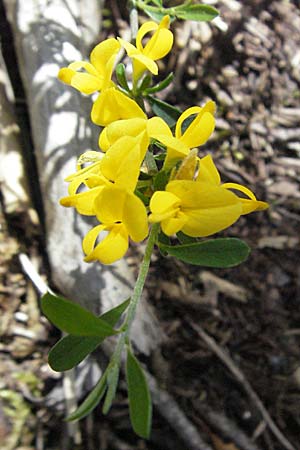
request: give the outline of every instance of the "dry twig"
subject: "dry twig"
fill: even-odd
[[[258,409],[266,423],[274,435],[286,450],[295,450],[294,446],[290,443],[279,429],[270,415],[262,402],[247,380],[242,372],[235,364],[229,355],[218,345],[216,341],[205,332],[199,325],[191,324],[191,325],[194,330],[198,335],[209,347],[227,367],[230,371],[241,384],[246,392]]]

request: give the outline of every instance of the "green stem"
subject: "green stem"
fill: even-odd
[[[129,338],[130,329],[135,316],[136,311],[139,301],[141,297],[144,286],[150,265],[151,257],[155,243],[156,242],[159,230],[159,224],[153,224],[151,229],[146,247],[144,256],[141,264],[139,273],[134,289],[128,309],[126,318],[123,327],[125,334],[125,338],[127,342]]]
[[[148,239],[146,247],[144,256],[140,268],[139,273],[127,312],[125,320],[121,328],[121,332],[114,352],[111,358],[110,364],[112,365],[115,364],[120,365],[121,358],[124,345],[129,343],[129,338],[131,326],[135,317],[137,307],[139,303],[145,283],[149,268],[152,254],[155,243],[156,242],[159,230],[159,223],[152,225]]]

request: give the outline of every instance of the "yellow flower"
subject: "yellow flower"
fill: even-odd
[[[124,135],[133,136],[139,136],[142,132],[147,138],[144,143],[147,148],[151,137],[154,133],[154,129],[157,133],[159,129],[163,133],[167,126],[165,122],[160,117],[155,117],[148,119],[140,117],[130,118],[131,119],[118,120],[111,123],[105,128],[102,131],[99,137],[99,146],[101,150],[105,152],[119,139]]]
[[[210,154],[200,159],[200,167],[199,172],[197,177],[197,181],[202,182],[206,182],[212,185],[216,186],[220,186],[225,189],[232,189],[241,192],[249,198],[243,198],[239,197],[239,201],[241,202],[242,206],[242,214],[247,214],[257,210],[263,210],[268,208],[268,203],[262,201],[258,201],[252,191],[246,187],[236,183],[225,183],[221,184],[220,175]]]
[[[169,16],[165,16],[161,21],[159,25],[151,21],[144,23],[140,28],[137,34],[136,41],[136,46],[129,43],[118,37],[120,43],[123,45],[128,55],[133,61],[133,77],[134,81],[137,81],[147,69],[156,76],[158,72],[158,67],[155,61],[159,60],[169,53],[173,44],[173,33],[168,29],[170,24],[170,20]],[[142,41],[145,36],[154,30],[154,33],[145,46],[143,46]]]
[[[163,168],[168,169],[174,166],[179,161],[185,158],[189,153],[191,148],[203,145],[208,139],[214,130],[215,124],[215,120],[213,115],[215,111],[215,103],[212,101],[208,101],[202,108],[197,106],[189,108],[181,114],[177,122],[175,130],[175,138],[166,122],[158,128],[153,127],[150,132],[152,137],[156,139],[167,147],[167,153]],[[182,126],[185,120],[194,115],[197,115],[183,133]]]
[[[234,183],[229,183],[221,184],[220,180],[220,176],[214,164],[210,155],[200,159],[200,166],[199,173],[196,180],[188,180],[176,179],[168,183],[165,191],[159,191],[155,192],[150,201],[150,207],[151,213],[149,217],[149,222],[160,222],[162,230],[166,235],[170,236],[180,231],[192,237],[203,237],[208,236],[227,228],[231,225],[242,215],[258,210],[262,210],[267,208],[269,204],[257,200],[254,194],[247,188],[241,185]],[[236,190],[245,194],[249,198],[241,198],[228,189]]]
[[[75,207],[80,214],[87,215],[96,215],[95,205],[95,201],[101,195],[104,188],[113,185],[126,190],[133,192],[136,186],[139,174],[141,163],[144,157],[145,146],[142,145],[143,139],[143,135],[136,137],[124,136],[114,143],[106,153],[102,159],[88,166],[67,177],[66,181],[70,182],[68,191],[70,196],[64,197],[60,200],[61,205],[67,207]],[[77,193],[78,189],[83,186],[88,187],[87,191]]]
[[[119,42],[114,38],[110,38],[97,45],[92,51],[90,55],[90,62],[80,61],[73,62],[67,67],[60,69],[58,76],[59,79],[65,83],[70,85],[85,94],[90,94],[107,88],[114,83],[111,82],[111,77],[115,61],[117,54],[121,46]],[[85,70],[85,72],[80,72],[81,68]]]
[[[87,262],[98,260],[104,264],[110,264],[123,257],[128,248],[128,239],[130,238],[135,242],[139,242],[145,239],[148,233],[147,216],[146,208],[140,199],[131,192],[113,185],[103,188],[101,195],[97,197],[94,203],[95,211],[97,218],[101,223],[88,232],[83,241],[83,250],[86,255],[85,260]],[[101,241],[97,243],[98,236],[104,232],[108,232]]]
[[[234,223],[240,216],[242,212],[242,206],[237,196],[225,189],[205,183],[187,180],[173,180],[167,184],[165,191],[158,191],[154,193],[150,201],[150,207],[151,213],[149,217],[150,222],[160,222],[162,230],[166,235],[170,236],[180,231],[192,237],[203,237],[211,235],[228,227]]]

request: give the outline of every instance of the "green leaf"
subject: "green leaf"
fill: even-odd
[[[175,246],[166,245],[158,243],[161,249],[171,255],[187,263],[208,267],[225,268],[236,266],[246,260],[250,252],[249,246],[243,241],[236,238],[219,238],[195,243],[193,244],[187,244]]]
[[[41,308],[46,317],[56,326],[60,329],[76,336],[96,336],[100,338],[105,338],[118,333],[107,323],[79,305],[71,301],[58,296],[47,293],[41,298]]]
[[[102,398],[105,392],[106,388],[106,380],[107,376],[106,371],[100,379],[96,385],[83,402],[74,412],[69,415],[66,419],[68,421],[78,420],[86,416],[98,405]]]
[[[152,406],[150,392],[144,373],[137,359],[128,348],[127,352],[126,375],[128,388],[129,408],[132,427],[136,434],[143,438],[148,438],[151,430],[152,412]]]
[[[181,244],[189,244],[197,242],[196,238],[191,237],[187,235],[182,232],[177,232],[176,235]]]
[[[145,94],[150,94],[158,92],[164,89],[169,86],[169,84],[173,81],[174,77],[174,74],[171,72],[166,78],[159,83],[152,87],[145,89]]]
[[[146,97],[155,115],[156,115],[162,118],[169,126],[170,127],[174,126],[181,113],[179,109],[174,107],[169,104],[150,95]]]
[[[126,66],[122,63],[118,63],[115,70],[116,72],[116,76],[117,80],[121,87],[127,91],[128,93],[130,90],[127,81],[125,67]]]
[[[198,4],[191,5],[182,5],[174,8],[175,12],[177,18],[185,20],[202,21],[210,21],[219,15],[218,10],[211,6]]]
[[[78,364],[89,354],[94,351],[103,340],[103,339],[98,337],[92,336],[88,337],[84,336],[80,336],[68,335],[59,340],[52,348],[49,353],[48,358],[48,362],[51,368],[56,371],[59,372],[68,370],[74,367]]]
[[[161,171],[157,173],[153,180],[153,186],[155,191],[158,190],[164,190],[167,183],[168,183],[169,179],[169,173],[168,173],[165,171],[161,170]]]
[[[68,370],[79,364],[86,356],[92,352],[102,343],[104,339],[97,336],[80,336],[68,335],[59,340],[50,351],[48,358],[48,362],[52,369],[59,372]],[[101,315],[100,318],[110,325],[114,326],[128,306],[131,299],[127,299],[119,305],[107,312]]]
[[[150,74],[146,74],[148,75],[145,75],[138,89],[138,94],[142,94],[148,87],[149,89],[150,84],[152,80],[152,76]]]
[[[167,13],[168,15],[168,11],[166,12],[163,10],[156,8],[151,9],[144,5],[143,10],[153,21],[160,22]]]
[[[131,299],[129,298],[128,298],[120,304],[108,311],[102,314],[99,318],[104,321],[108,323],[109,325],[114,326],[120,318],[121,316],[125,311],[129,305]]]
[[[112,402],[115,397],[119,376],[119,367],[116,363],[110,365],[107,371],[107,382],[108,388],[103,407],[102,411],[104,415],[108,413],[111,406]]]

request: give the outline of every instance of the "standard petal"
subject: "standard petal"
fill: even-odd
[[[175,129],[175,136],[176,138],[180,138],[182,135],[182,125],[184,121],[192,115],[199,114],[202,110],[202,108],[198,106],[193,106],[195,107],[191,107],[184,111],[180,116],[177,121]]]
[[[243,193],[252,200],[255,201],[257,200],[256,197],[252,191],[246,187],[242,185],[235,183],[225,183],[221,185],[223,186],[221,187],[228,189],[233,189],[239,191]]]
[[[159,28],[154,34],[145,46],[143,51],[144,55],[150,58],[155,61],[160,59],[167,55],[170,51],[173,45],[173,35],[171,31],[165,28]]]
[[[152,31],[156,31],[158,29],[159,25],[156,23],[152,21],[147,21],[140,27],[137,33],[136,40],[136,48],[141,52],[143,52],[144,46],[143,48],[142,41],[142,40],[146,34]]]
[[[112,57],[113,57],[113,61],[114,60],[121,47],[121,45],[118,40],[113,38],[109,38],[97,45],[92,51],[90,55],[90,59],[92,64],[103,77],[104,77],[107,67],[106,67]]]
[[[197,147],[204,144],[209,138],[214,130],[215,126],[215,120],[213,114],[206,112],[199,117],[199,121],[197,116],[184,133],[180,139],[184,143],[191,148],[193,147]]]

